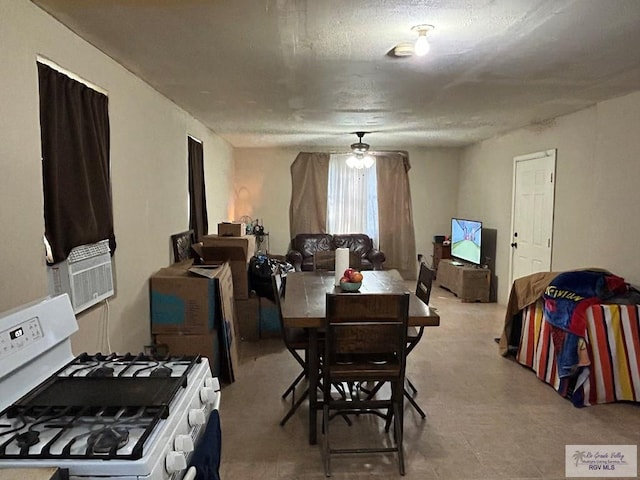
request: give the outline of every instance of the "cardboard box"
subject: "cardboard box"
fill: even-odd
[[[218,236],[223,236],[240,237],[246,234],[246,223],[228,222],[223,222],[218,224]]]
[[[255,296],[251,296],[247,299],[235,299],[235,307],[237,323],[240,337],[243,341],[255,341],[259,340],[259,317],[260,299]]]
[[[190,336],[199,335],[211,335],[215,329],[219,337],[220,353],[219,367],[222,379],[229,383],[235,381],[234,368],[239,363],[237,345],[239,340],[237,323],[235,319],[234,296],[231,268],[228,262],[218,265],[193,265],[190,260],[162,269],[150,278],[151,302],[151,330],[154,335]]]
[[[234,295],[236,299],[249,299],[249,291],[248,265],[251,258],[255,253],[255,237],[251,235],[239,237],[221,237],[217,235],[208,235],[203,237],[202,244],[193,246],[194,250],[200,257],[205,264],[212,264],[229,261],[233,278]]]
[[[230,383],[235,382],[235,369],[239,364],[238,348],[239,336],[239,330],[236,319],[234,296],[234,289],[231,271],[228,261],[218,268],[211,268],[207,266],[195,265],[189,268],[189,272],[207,278],[212,278],[217,282],[216,295],[217,307],[215,328],[219,331],[221,348],[221,359],[220,363],[221,373],[221,378]]]
[[[206,278],[189,272],[188,267],[192,262],[182,262],[171,267],[162,269],[150,277],[151,330],[153,334],[182,334],[197,335],[208,334],[215,328],[216,310],[218,309],[216,291],[216,283],[214,278]]]
[[[210,366],[213,376],[220,376],[221,371],[220,364],[221,359],[220,350],[220,340],[217,329],[206,334],[196,335],[184,335],[180,334],[168,335],[155,335],[155,345],[160,346],[166,346],[169,355],[187,355],[191,356],[200,355],[208,358]]]
[[[250,259],[255,253],[255,235],[246,235],[238,237],[234,237],[214,235],[206,235],[202,237],[202,246],[207,248],[214,247],[216,251],[209,250],[214,259],[220,260],[233,259]]]

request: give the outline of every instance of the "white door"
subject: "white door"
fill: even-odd
[[[533,273],[551,270],[552,243],[555,183],[556,149],[532,154],[514,157],[513,205],[512,214],[511,272],[510,284],[516,279]]]

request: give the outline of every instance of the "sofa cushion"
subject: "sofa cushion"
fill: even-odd
[[[362,258],[365,258],[373,248],[372,240],[365,234],[335,234],[333,237],[334,248],[347,248],[351,251],[357,254]]]
[[[298,234],[294,239],[292,243],[293,245],[293,249],[300,251],[302,254],[303,258],[312,257],[317,251],[328,251],[334,249],[332,242],[332,236],[328,234],[316,233],[318,234]]]

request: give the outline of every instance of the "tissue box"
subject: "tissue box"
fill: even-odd
[[[244,236],[246,232],[246,227],[245,223],[227,222],[218,223],[218,236],[226,236],[237,237]]]

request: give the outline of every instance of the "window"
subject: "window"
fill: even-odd
[[[379,235],[378,218],[377,180],[375,160],[371,168],[358,169],[348,167],[346,161],[350,154],[331,154],[329,164],[327,200],[327,232],[332,234],[365,233],[372,239],[375,247],[377,248]]]
[[[353,225],[343,227],[335,226],[331,219],[332,229],[362,233],[366,233],[375,239],[375,246],[384,252],[386,259],[384,268],[396,268],[405,279],[416,279],[416,251],[411,198],[408,173],[410,168],[408,155],[404,152],[385,152],[377,151],[375,157],[375,166],[365,170],[352,170],[344,173],[360,180],[350,182],[342,175],[340,181],[345,183],[340,189],[342,198],[333,194],[330,201],[328,193],[330,163],[332,157],[341,158],[346,162],[346,156],[337,155],[321,152],[299,152],[290,168],[292,185],[289,214],[290,232],[292,238],[301,233],[327,233],[329,211],[337,215],[338,210],[346,210],[352,212],[367,211],[365,216],[368,220],[377,218],[377,222],[361,227]],[[369,175],[375,175],[375,183],[370,179]],[[337,165],[336,171],[345,167]],[[340,233],[334,230],[328,233]],[[380,187],[376,191],[375,184]]]
[[[202,237],[208,234],[208,217],[207,213],[203,158],[203,146],[201,141],[189,136],[188,139],[188,159],[189,181],[189,197],[190,201],[189,214],[189,228],[193,230],[196,241],[201,241]]]
[[[107,96],[44,63],[37,61],[39,86],[45,229],[45,243],[49,245],[47,263],[56,263],[66,259],[72,248],[107,240],[112,254],[115,250],[110,178],[110,138]]]

